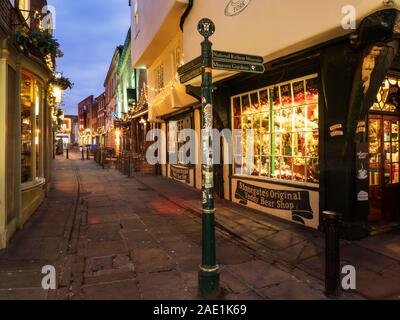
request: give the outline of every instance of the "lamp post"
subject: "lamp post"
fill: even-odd
[[[213,57],[212,52],[212,44],[208,39],[215,33],[215,24],[209,19],[202,19],[198,25],[198,31],[205,38],[201,45],[202,49],[202,139],[203,151],[202,174],[203,207],[202,222],[202,262],[199,272],[199,293],[202,298],[207,299],[217,299],[220,293],[220,280],[219,267],[216,261],[215,222],[214,191],[213,162],[212,135],[213,124],[212,87],[212,61]]]

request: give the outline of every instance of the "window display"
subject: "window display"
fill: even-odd
[[[319,183],[319,121],[317,76],[313,75],[238,96],[232,99],[234,129],[240,131],[241,146],[236,148],[234,152],[235,160],[235,173],[245,175],[265,177],[283,180],[313,183]]]
[[[186,117],[175,121],[170,121],[168,124],[168,152],[171,154],[175,154],[179,157],[177,158],[179,164],[184,164],[185,156],[190,158],[190,154],[183,155],[183,147],[187,141],[183,134],[185,129],[192,129],[192,120],[190,115]]]
[[[42,85],[29,74],[23,71],[21,79],[21,182],[24,183],[29,182],[42,175],[41,168],[41,160],[40,155],[42,151],[41,138],[41,126],[43,125],[41,120],[42,114],[42,102],[43,89]]]
[[[22,73],[21,92],[21,179],[22,183],[24,183],[32,180],[33,174],[32,170],[33,160],[33,148],[32,150],[33,140],[34,121],[33,114],[33,92],[34,88],[33,84],[33,80],[28,74]]]

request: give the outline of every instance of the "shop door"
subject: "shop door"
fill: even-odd
[[[400,116],[386,115],[370,115],[369,120],[369,141],[370,163],[370,211],[369,222],[386,221],[400,221],[400,207],[399,203],[400,199],[399,162],[399,130]]]

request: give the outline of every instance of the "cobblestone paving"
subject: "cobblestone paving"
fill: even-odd
[[[165,178],[139,175],[129,179],[112,169],[104,171],[92,161],[81,161],[78,154],[72,154],[69,161],[60,158],[55,161],[53,189],[44,203],[25,228],[16,235],[7,249],[0,252],[0,299],[69,299],[74,300],[141,299],[152,300],[197,299],[197,275],[201,254],[200,193]],[[217,246],[218,260],[221,266],[221,281],[223,289],[223,299],[326,299],[323,293],[323,261],[324,241],[320,233],[310,230],[236,206],[220,199],[217,203]],[[358,292],[344,294],[342,299],[355,299],[370,298],[393,299],[399,298],[400,261],[399,234],[395,233],[355,243],[343,242],[343,263],[356,265],[358,272]],[[58,290],[46,291],[41,288],[41,268],[45,265],[54,265],[57,271]]]

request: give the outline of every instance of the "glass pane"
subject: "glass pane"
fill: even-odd
[[[261,133],[269,133],[270,131],[269,126],[270,128],[270,114],[266,112],[264,112],[260,114],[261,120]]]
[[[304,131],[306,128],[306,108],[304,107],[296,107],[294,110],[294,130],[297,131]]]
[[[391,157],[391,143],[389,142],[390,143],[385,143],[384,145],[384,149],[385,161],[386,163],[390,163],[392,162]]]
[[[250,103],[249,96],[247,95],[243,95],[241,99],[242,99],[242,114],[244,114],[249,111],[250,107]]]
[[[391,140],[391,122],[389,121],[384,121],[384,141],[386,142],[390,142]]]
[[[398,184],[400,182],[399,177],[399,163],[396,163],[392,165],[392,183],[394,184]]]
[[[305,182],[306,177],[305,176],[306,163],[306,159],[302,157],[297,157],[299,158],[294,158],[293,172],[294,174],[294,180],[301,182]]]
[[[278,174],[278,178],[284,180],[293,180],[293,167],[292,158],[288,157],[284,158],[280,158],[280,170]]]
[[[391,165],[389,164],[385,164],[384,177],[384,184],[387,185],[391,184]]]
[[[304,132],[293,133],[293,139],[294,143],[293,150],[293,156],[301,157],[305,157],[306,155],[306,135],[309,135]]]
[[[252,93],[250,97],[251,99],[251,112],[258,112],[260,109],[258,97],[258,93],[256,92],[257,93]]]
[[[319,132],[317,131],[311,133],[307,133],[307,140],[306,138],[307,144],[306,148],[307,156],[317,158],[319,154]]]
[[[281,93],[281,100],[282,106],[291,106],[292,104],[292,89],[291,84],[287,84],[280,87]]]
[[[399,121],[393,120],[392,121],[392,141],[399,141]]]
[[[317,78],[313,78],[306,81],[306,100],[308,103],[313,102],[318,102],[318,85]]]
[[[292,143],[293,145],[292,135],[291,133],[281,134],[282,142],[282,155],[287,156],[292,156],[293,154],[293,152],[292,147],[293,149]]]
[[[260,171],[261,176],[268,177],[270,176],[270,157],[267,157],[263,156],[262,158],[261,156],[261,173]]]
[[[381,121],[378,119],[370,119],[369,122],[369,151],[372,155],[376,155],[381,152],[381,138],[380,140],[381,134]]]
[[[281,106],[280,98],[279,87],[277,86],[272,89],[271,88],[270,94],[270,98],[273,102],[274,108],[280,108]]]
[[[269,134],[265,134],[261,135],[261,147],[262,155],[265,156],[269,156],[271,153],[271,143],[270,138],[271,140],[271,135]]]
[[[311,131],[317,130],[319,126],[318,122],[319,116],[318,109],[318,105],[309,105],[305,107],[306,119],[307,117],[306,124],[306,130]]]
[[[372,157],[371,159],[369,171],[370,173],[370,185],[373,186],[381,185],[381,168],[380,161],[374,162],[376,161],[372,161]]]
[[[242,127],[242,122],[240,117],[235,117],[234,120],[234,129],[241,129]]]
[[[262,90],[264,91],[260,91],[260,101],[261,109],[264,111],[269,111],[270,109],[270,103],[268,94],[268,90]]]
[[[392,142],[392,162],[397,163],[395,162],[399,162],[399,142]]]
[[[305,82],[303,81],[299,81],[294,83],[293,84],[294,103],[296,105],[304,105],[305,103]]]
[[[259,176],[260,174],[260,172],[261,160],[259,156],[255,156],[251,175],[255,176]]]
[[[320,178],[320,174],[319,161],[317,158],[313,158],[311,159],[307,159],[307,182],[312,183],[318,183]]]
[[[278,156],[282,155],[283,153],[282,149],[283,145],[282,143],[283,139],[283,135],[281,134],[275,134],[274,136],[273,134],[273,139],[274,139],[272,143],[273,148],[272,153],[273,155]]]
[[[240,97],[238,97],[233,99],[233,111],[234,117],[237,117],[241,115],[241,104],[240,104],[241,102]]]

